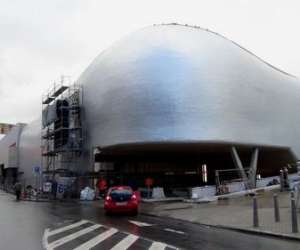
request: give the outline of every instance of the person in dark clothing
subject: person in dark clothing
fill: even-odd
[[[57,181],[54,179],[52,182],[52,194],[54,199],[56,199],[57,191]]]
[[[16,198],[17,201],[21,200],[20,199],[21,194],[22,186],[20,182],[16,182],[14,186]]]

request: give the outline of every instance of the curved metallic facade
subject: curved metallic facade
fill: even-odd
[[[273,67],[231,41],[215,33],[197,28],[178,25],[157,25],[145,28],[128,36],[100,54],[82,75],[78,82],[83,84],[85,120],[88,134],[88,148],[95,146],[106,147],[123,144],[175,143],[221,143],[289,147],[298,157],[300,153],[300,133],[298,128],[300,120],[297,115],[300,110],[300,83],[298,79]]]
[[[184,144],[186,151],[201,151],[208,147],[211,152],[225,145],[237,145],[278,147],[288,149],[299,159],[300,155],[300,138],[298,113],[300,108],[300,83],[298,79],[273,67],[233,42],[215,33],[198,28],[178,25],[157,25],[142,29],[124,38],[99,55],[81,76],[77,82],[83,86],[83,122],[86,133],[86,143],[81,166],[86,169],[93,166],[93,147],[111,148],[126,145],[126,149],[138,150],[146,145],[154,148],[175,146],[179,151],[183,148],[177,146]],[[33,183],[32,167],[41,164],[41,121],[38,120],[24,127],[20,136],[19,149],[20,171],[24,171],[24,178]],[[0,143],[0,156],[7,152],[4,136]],[[283,162],[288,162],[291,156],[287,156]]]
[[[41,121],[42,120],[38,119],[26,125],[23,129],[20,137],[19,152],[19,171],[24,172],[22,177],[26,184],[34,184],[36,180],[33,174],[33,167],[37,166],[41,166]]]

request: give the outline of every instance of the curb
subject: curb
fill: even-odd
[[[77,201],[67,200],[68,201],[64,200],[38,200],[40,199],[36,200],[30,200],[22,199],[19,201],[23,202],[27,202],[42,203],[70,203],[75,204],[73,203],[78,203]]]
[[[300,237],[292,236],[292,235],[276,233],[269,231],[260,231],[248,229],[239,228],[235,227],[219,225],[214,225],[208,224],[192,221],[188,221],[183,219],[179,219],[171,217],[156,215],[157,214],[152,214],[145,212],[140,212],[140,214],[155,217],[166,218],[171,219],[169,218],[173,219],[198,225],[215,228],[217,229],[221,229],[234,231],[247,234],[260,235],[258,236],[272,237],[281,239],[285,240],[298,241],[300,242]]]
[[[42,202],[52,202],[52,200],[48,200],[36,199],[22,199],[19,201],[32,202],[39,202],[37,203]]]
[[[300,242],[300,238],[298,237],[286,234],[276,233],[269,231],[261,231],[248,229],[232,227],[230,226],[216,225],[212,225],[199,223],[195,222],[198,224],[199,224],[212,227],[229,230],[245,233],[256,235],[272,237],[279,238],[287,240],[298,241]]]
[[[50,202],[53,200],[45,199],[29,199],[25,198],[24,200],[21,195],[20,200],[20,201],[33,202]],[[9,192],[4,190],[1,190],[2,192],[13,197],[15,197],[15,194],[13,192]]]

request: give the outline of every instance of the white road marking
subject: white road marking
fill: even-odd
[[[176,230],[170,228],[166,228],[163,230],[175,233],[185,235],[183,234],[187,234],[186,233],[182,231]]]
[[[44,249],[48,249],[48,237],[49,229],[47,229],[49,228],[45,229],[42,241],[42,244]]]
[[[50,231],[47,232],[47,237],[63,232],[67,230],[72,229],[83,224],[87,223],[89,221],[83,220],[80,221],[72,224],[61,228]]]
[[[49,245],[48,243],[48,248],[49,250],[64,244],[83,235],[88,233],[100,227],[102,227],[102,225],[99,225],[97,224],[81,230],[75,233],[69,235],[60,239],[50,243]]]
[[[164,250],[167,246],[166,244],[159,242],[153,242],[149,249],[150,250]]]
[[[154,224],[150,224],[143,222],[135,221],[133,220],[129,220],[129,222],[136,225],[140,227],[151,226],[155,225]]]
[[[118,230],[114,228],[112,228],[108,230],[95,237],[79,246],[74,249],[75,250],[83,250],[90,249],[106,239],[110,237],[117,232],[118,232]],[[122,249],[124,248],[119,248]]]
[[[50,229],[46,229],[44,233],[43,239],[43,243],[44,249],[48,250],[52,250],[55,248],[73,240],[81,236],[91,232],[96,229],[104,226],[99,224],[95,224],[72,234],[70,234],[53,242],[48,243],[48,237],[65,231],[79,226],[89,222],[88,220],[83,220],[73,224],[60,228],[50,231]],[[76,247],[75,250],[81,250],[90,249],[97,245],[103,241],[109,238],[113,235],[119,231],[115,228],[111,228],[106,231],[98,235],[86,242]],[[126,250],[136,242],[140,237],[132,234],[125,233],[126,237],[124,238],[111,248],[111,250],[118,250],[122,249]],[[174,249],[179,249],[175,247],[168,245],[164,243],[150,240],[152,244],[149,249],[152,250],[161,250],[167,247]],[[141,227],[146,226],[152,226],[155,224],[150,224],[142,222],[136,221],[128,221]],[[186,234],[185,232],[179,231],[169,228],[164,228],[165,232],[166,231],[172,232],[180,234]]]
[[[113,250],[121,250],[119,249],[125,250],[129,248],[139,237],[135,235],[129,234],[131,235],[129,235],[125,238],[112,248],[110,249]]]

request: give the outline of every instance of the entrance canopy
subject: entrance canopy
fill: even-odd
[[[203,165],[207,165],[208,184],[215,184],[215,171],[223,169],[232,169],[236,167],[231,151],[234,145],[227,143],[148,143],[146,144],[126,144],[103,148],[98,148],[98,152],[95,156],[95,162],[105,163],[109,162],[115,165],[114,171],[119,171],[128,176],[137,176],[134,178],[145,178],[148,176],[156,176],[157,179],[166,181],[173,178],[177,184],[180,182],[185,185],[189,185],[194,186],[201,185],[201,170]],[[257,161],[257,173],[263,177],[278,175],[281,168],[290,164],[294,163],[296,159],[288,147],[283,147],[261,146],[256,145],[234,144],[244,168],[248,168],[251,164],[252,151],[256,148],[260,149]]]

